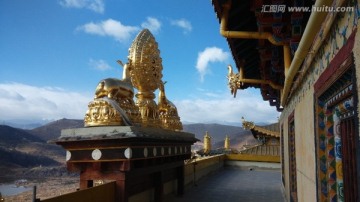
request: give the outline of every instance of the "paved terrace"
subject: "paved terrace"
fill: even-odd
[[[243,170],[232,167],[225,167],[217,172],[204,178],[198,182],[196,186],[192,186],[184,191],[185,193],[183,197],[172,197],[164,200],[170,202],[198,202],[202,201],[211,202],[234,202],[238,201],[251,202],[281,202],[285,201],[281,189],[281,173],[277,170]]]

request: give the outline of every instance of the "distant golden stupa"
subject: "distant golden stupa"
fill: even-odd
[[[208,131],[206,131],[204,138],[204,153],[209,153],[211,149],[211,138],[208,133]]]
[[[227,134],[224,141],[224,148],[225,150],[229,150],[230,148],[230,139]]]

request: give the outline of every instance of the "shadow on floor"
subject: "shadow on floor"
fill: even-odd
[[[227,167],[197,182],[197,186],[192,186],[185,190],[185,194],[181,197],[169,197],[164,201],[171,202],[199,202],[203,201],[210,202],[234,202],[238,201],[251,202],[283,202],[284,200],[281,188],[281,172],[278,170],[244,170],[231,167]]]

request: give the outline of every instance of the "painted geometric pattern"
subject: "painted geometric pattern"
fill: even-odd
[[[291,113],[294,109],[297,104],[302,101],[307,94],[310,89],[317,80],[322,73],[329,65],[332,60],[340,49],[346,44],[349,37],[357,28],[360,17],[360,7],[357,0],[349,0],[344,3],[344,7],[353,7],[355,11],[345,12],[339,13],[336,18],[332,26],[328,35],[323,44],[319,49],[313,61],[309,66],[308,71],[304,77],[305,78],[301,83],[300,87],[294,93],[292,97],[295,98],[290,100],[287,106],[284,110],[282,114],[286,115]],[[319,37],[321,38],[326,37],[320,34]],[[318,32],[322,34],[322,31]]]
[[[330,201],[337,201],[337,197],[336,172],[336,168],[335,149],[334,128],[333,114],[331,110],[327,110],[326,113],[327,119],[326,123],[327,131],[327,164],[328,170],[327,168],[328,186],[328,190],[329,190],[328,194]]]
[[[354,107],[354,103],[353,96],[337,104],[336,106],[328,107],[331,104],[343,99],[346,96],[352,91],[351,85],[350,85],[331,97],[326,103],[318,99],[317,113],[318,119],[318,143],[319,141],[318,150],[318,161],[319,163],[318,168],[320,183],[320,201],[330,201],[334,202],[338,201],[340,202],[344,201],[343,177],[342,147],[340,132],[340,122],[342,117],[346,117]]]
[[[328,190],[327,183],[328,185],[327,174],[327,162],[326,149],[327,151],[326,144],[327,146],[326,140],[327,142],[326,133],[326,117],[325,113],[324,108],[325,103],[319,100],[318,103],[317,111],[318,117],[319,139],[318,156],[319,162],[319,166],[320,188],[321,193],[320,198],[322,202],[323,200],[327,198],[328,194]]]
[[[319,142],[318,152],[319,162],[319,168],[318,166],[320,181],[320,189],[321,193],[320,197],[320,201],[330,201],[334,202],[339,201],[339,202],[343,201],[343,189],[342,166],[341,141],[338,130],[339,119],[334,111],[326,110],[326,105],[323,101],[318,101],[317,114],[318,114]]]
[[[340,202],[344,201],[343,184],[343,178],[342,159],[341,141],[340,132],[340,119],[337,113],[335,113],[337,107],[336,107],[333,113],[334,127],[335,151],[336,171],[336,175],[337,193],[337,200]]]

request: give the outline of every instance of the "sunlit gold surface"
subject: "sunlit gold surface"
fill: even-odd
[[[274,89],[278,90],[282,90],[282,86],[280,85],[278,85],[273,82],[269,80],[249,79],[244,78],[243,67],[239,67],[239,72],[236,74],[234,74],[233,69],[231,65],[228,65],[228,74],[227,76],[228,80],[228,84],[232,94],[236,97],[237,89],[242,89],[244,84],[246,83],[251,84],[266,84],[273,88]]]
[[[242,119],[242,125],[243,129],[248,130],[254,130],[262,133],[269,136],[276,137],[280,137],[280,133],[279,132],[266,129],[260,126],[255,125],[254,122],[246,121],[243,116]]]
[[[92,101],[88,104],[88,109],[85,115],[84,121],[85,125],[85,126],[89,126],[110,125],[125,125],[122,120],[119,113],[107,102],[104,100],[100,100],[94,99],[96,100]]]
[[[114,125],[131,125],[135,123],[139,122],[139,113],[137,108],[133,100],[134,90],[129,77],[129,68],[128,64],[123,65],[121,60],[117,62],[123,66],[123,76],[122,80],[114,78],[109,78],[101,80],[97,86],[95,92],[95,97],[93,101],[89,103],[88,108],[84,120],[85,126],[91,126]]]
[[[109,78],[101,80],[96,87],[94,100],[90,102],[84,120],[86,127],[91,126],[122,125],[140,125],[146,127],[159,127],[172,130],[182,130],[182,124],[175,105],[166,98],[165,93],[164,84],[161,80],[162,76],[162,61],[157,43],[149,30],[144,29],[135,38],[129,50],[128,62],[124,65],[121,61],[117,61],[123,68],[123,79]],[[159,88],[159,94],[158,105],[154,100],[155,96],[154,91]],[[136,102],[133,101],[134,93],[134,87],[139,90],[136,94]]]
[[[254,122],[247,121],[243,118],[245,117],[242,117],[242,126],[244,130],[250,130],[254,128],[255,126]]]
[[[211,150],[211,138],[208,133],[208,131],[206,131],[206,133],[204,137],[204,152],[205,154],[210,152]]]
[[[226,134],[226,137],[224,143],[224,149],[230,149],[230,139]]]
[[[138,92],[136,95],[136,104],[139,108],[141,114],[142,124],[143,126],[160,127],[160,123],[157,105],[154,100],[155,96],[154,91],[157,89],[162,77],[162,60],[160,56],[160,52],[158,48],[158,45],[150,31],[144,28],[137,36],[134,40],[129,50],[129,55],[128,57],[130,69],[130,75],[133,86],[137,88]]]
[[[166,98],[165,90],[164,85],[166,82],[161,81],[159,85],[158,107],[159,116],[161,123],[161,127],[167,129],[173,130],[177,130],[179,131],[183,129],[182,124],[178,115],[178,112],[176,106],[170,101]]]

